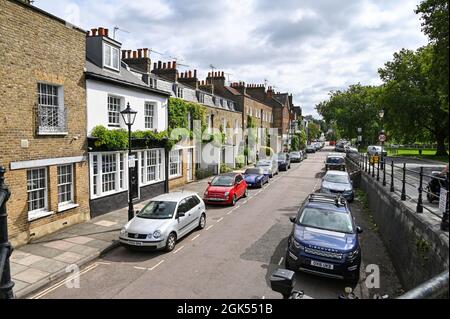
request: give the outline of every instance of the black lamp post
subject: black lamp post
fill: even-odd
[[[135,121],[136,116],[137,112],[131,109],[129,102],[126,109],[121,112],[122,117],[124,121],[128,128],[128,189],[129,203],[128,216],[128,220],[134,219],[134,211],[132,195],[132,188],[131,169],[130,162],[132,153],[131,138],[131,128]]]
[[[379,111],[379,115],[381,122],[381,134],[384,134],[383,120],[385,113],[384,109],[382,109]],[[381,161],[381,168],[383,171],[384,167],[384,158],[383,154],[384,150],[384,141],[385,140],[381,141],[381,157],[380,155]]]

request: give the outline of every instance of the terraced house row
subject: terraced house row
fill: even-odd
[[[293,106],[292,94],[276,92],[263,84],[227,83],[224,72],[210,72],[204,79],[200,79],[198,70],[181,70],[176,61],[151,61],[149,49],[130,50],[109,35],[109,30],[101,27],[86,31],[31,5],[28,1],[0,0],[0,49],[1,55],[0,80],[0,166],[7,167],[6,180],[13,194],[7,205],[9,216],[8,225],[12,244],[21,245],[65,227],[126,206],[127,202],[129,180],[131,180],[131,192],[135,201],[142,201],[203,177],[219,173],[223,164],[234,168],[241,165],[247,137],[240,131],[252,126],[278,130],[279,139],[270,146],[277,152],[288,146],[292,125],[301,115],[301,108]],[[174,146],[167,133],[180,126],[193,131],[195,120],[199,121],[208,133],[231,131],[236,134],[224,137],[218,152],[207,149],[207,139],[198,145],[189,136]],[[137,112],[132,141],[133,157],[128,156],[126,126],[120,113],[129,105]],[[258,142],[264,133],[258,131]],[[205,160],[205,154],[209,154],[209,160]]]

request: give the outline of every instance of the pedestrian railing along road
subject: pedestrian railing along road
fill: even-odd
[[[396,164],[392,159],[375,157],[359,153],[348,153],[347,158],[360,170],[365,172],[373,179],[380,183],[385,187],[389,187],[390,192],[396,192],[400,194],[400,199],[404,201],[408,200],[416,204],[416,213],[423,213],[425,210],[434,215],[442,219],[441,224],[441,229],[448,232],[449,218],[449,192],[447,191],[449,187],[449,175],[447,171],[446,175],[433,172],[430,174],[425,173],[424,166],[420,166],[418,171],[408,168],[406,163]],[[443,209],[441,204],[439,208],[430,203],[434,201],[439,202],[443,195],[445,200]],[[441,197],[441,189],[443,191]],[[430,202],[427,205],[426,201]]]

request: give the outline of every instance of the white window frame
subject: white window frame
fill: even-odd
[[[103,197],[122,192],[128,190],[128,159],[127,152],[97,152],[89,154],[90,184],[90,191],[91,199],[94,199]],[[115,155],[116,157],[115,189],[111,190],[112,191],[103,192],[103,185],[102,181],[103,173],[103,155]],[[97,156],[97,172],[98,173],[94,174],[94,156]],[[94,192],[94,181],[96,184],[97,192]],[[121,155],[122,157],[123,166],[121,168]]]
[[[182,87],[178,85],[176,87],[176,94],[177,98],[183,99],[184,97],[183,87]]]
[[[205,101],[205,94],[202,92],[198,92],[198,102],[200,103],[204,103]]]
[[[152,88],[157,88],[158,83],[157,78],[151,77],[149,79],[149,87]]]
[[[181,177],[183,174],[182,168],[183,160],[182,158],[183,156],[182,150],[174,150],[169,153],[169,178],[174,178]],[[172,175],[172,164],[176,164],[176,173]],[[174,155],[177,154],[176,156]],[[172,161],[175,160],[177,161]]]
[[[141,152],[140,157],[141,158],[140,185],[143,186],[159,183],[165,180],[165,168],[164,164],[165,158],[165,150],[160,148],[156,149],[152,149],[146,150]],[[149,180],[149,167],[155,167],[155,179]],[[155,164],[149,164],[149,155],[153,155],[151,154],[155,154]]]
[[[103,43],[103,66],[110,69],[118,71],[120,70],[120,50],[117,48],[107,43]],[[106,54],[108,49],[110,53],[109,56],[109,61],[107,61],[107,60]],[[117,57],[114,57],[114,53],[112,52],[116,52]],[[115,66],[115,62],[117,63],[117,67]]]
[[[156,128],[155,121],[156,117],[157,119],[156,112],[157,108],[157,104],[154,102],[147,101],[144,105],[144,123],[145,129],[150,129],[152,130]],[[150,109],[152,109],[151,116],[149,110]],[[149,107],[151,108],[148,109],[148,106]]]
[[[70,164],[66,165],[61,165],[57,166],[58,195],[58,210],[62,207],[67,206],[74,203],[74,173],[73,164]],[[60,186],[66,186],[69,185],[70,187],[70,198],[68,201],[60,202]],[[62,167],[66,167],[70,168],[69,174],[64,174],[70,176],[70,183],[66,182],[62,183],[61,184],[59,180],[60,176],[60,172],[59,171]]]
[[[48,205],[48,167],[37,167],[39,168],[35,168],[27,170],[27,203],[28,209],[30,209],[30,193],[42,190],[44,190],[44,197],[43,195],[44,203],[44,207],[40,208],[34,210],[28,210],[28,221],[30,221],[44,217],[52,214],[52,212],[49,212]],[[28,172],[36,171],[37,170],[44,170],[44,175],[45,187],[31,190],[28,190],[28,185],[31,181],[28,178]]]
[[[120,114],[122,107],[122,97],[110,94],[108,94],[107,99],[107,120],[108,126],[113,127],[120,127],[121,119],[120,120],[121,115]],[[116,104],[110,103],[110,99],[114,99],[119,101],[118,108],[118,110],[111,110],[110,107],[111,106]],[[110,121],[111,118],[110,113],[118,113],[113,115],[115,116],[113,117],[117,118],[117,123],[113,122]]]

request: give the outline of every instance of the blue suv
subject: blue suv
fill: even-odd
[[[286,268],[293,271],[301,271],[331,278],[343,279],[353,284],[357,284],[359,280],[361,257],[361,250],[359,242],[359,234],[363,231],[355,223],[346,201],[343,197],[316,193],[310,195],[300,209],[296,217],[291,217],[290,221],[294,224],[292,232],[288,240],[288,245],[285,263]]]

